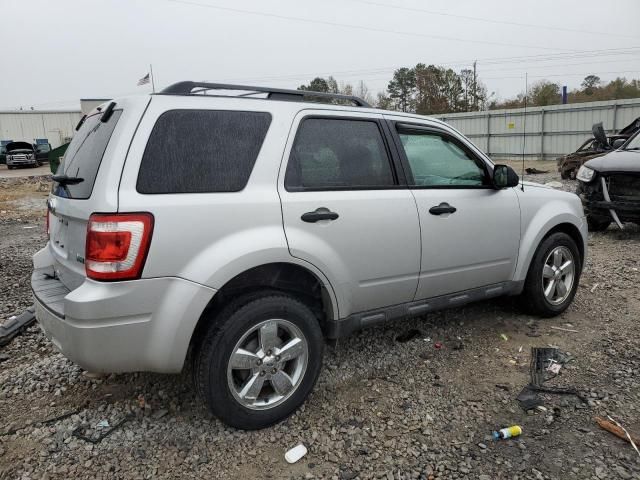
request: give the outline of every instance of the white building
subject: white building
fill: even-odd
[[[0,141],[24,141],[35,143],[35,139],[48,139],[53,149],[70,140],[82,115],[80,111],[37,111],[28,110],[24,111],[0,111]]]
[[[0,111],[0,141],[24,141],[35,143],[36,139],[47,139],[53,149],[65,143],[69,142],[75,132],[75,128],[83,115],[88,113],[97,106],[110,99],[80,99],[80,109],[64,110],[48,110],[44,111],[28,110]]]

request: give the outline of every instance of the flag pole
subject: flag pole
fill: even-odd
[[[155,87],[153,71],[151,63],[150,65],[150,74],[152,86],[152,92],[155,93]]]

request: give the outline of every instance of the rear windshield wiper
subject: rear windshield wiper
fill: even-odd
[[[75,177],[70,177],[66,175],[53,175],[52,180],[62,185],[75,185],[80,183],[84,181],[84,179],[83,178]]]

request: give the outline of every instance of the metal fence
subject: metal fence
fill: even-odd
[[[591,129],[593,124],[601,121],[607,133],[615,133],[640,116],[640,99],[626,99],[609,101],[527,108],[526,115],[523,109],[516,109],[447,114],[434,117],[446,122],[466,135],[481,149],[494,158],[515,158],[522,156],[524,143],[526,156],[530,158],[549,159],[575,151],[583,143],[591,137]]]

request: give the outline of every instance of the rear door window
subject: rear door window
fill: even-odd
[[[172,110],[161,115],[154,126],[143,155],[137,181],[137,192],[146,194],[236,192],[242,190],[246,185],[262,145],[271,121],[270,113],[260,112],[198,110]]]
[[[376,121],[333,118],[308,118],[301,123],[292,149],[285,178],[285,188],[289,191],[298,191],[344,189],[375,189],[392,187],[396,184],[386,147],[378,125]]]
[[[82,178],[82,182],[73,185],[69,184],[63,185],[54,182],[53,189],[54,195],[76,199],[88,199],[91,195],[97,174],[105,151],[114,130],[122,113],[122,110],[114,110],[108,121],[104,123],[100,121],[102,114],[98,113],[86,118],[81,127],[76,133],[65,154],[63,160],[58,167],[56,174]]]

